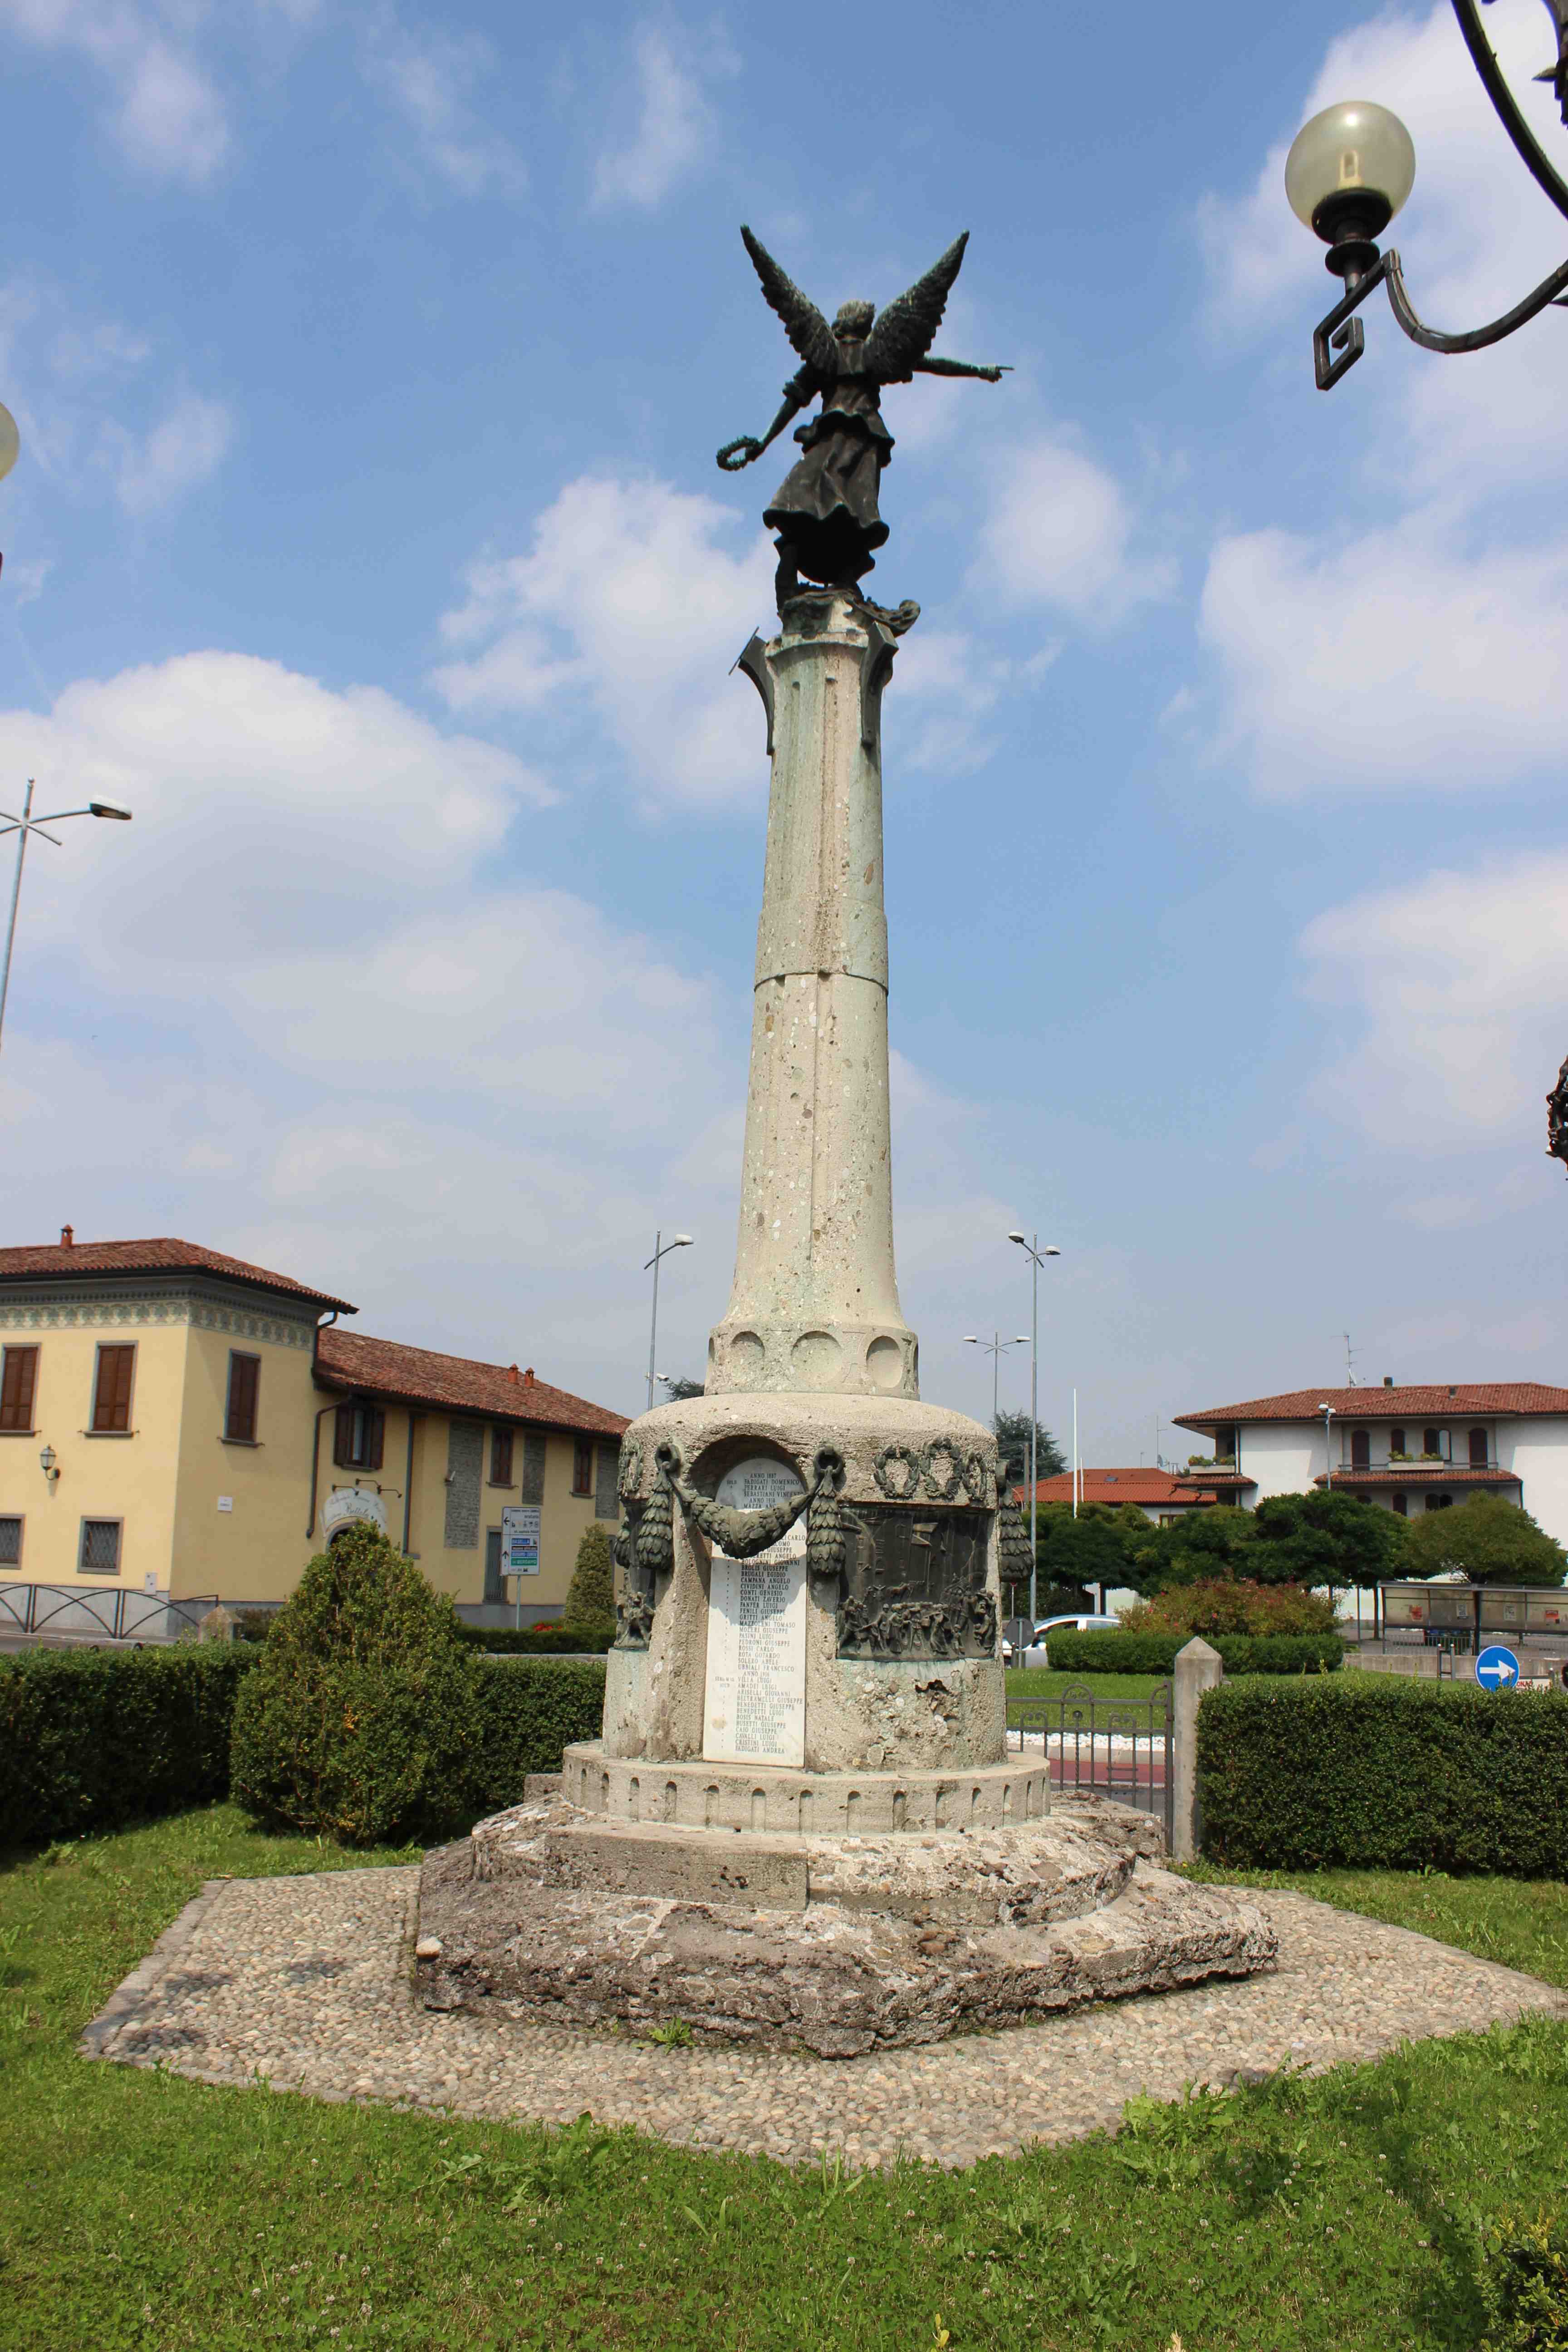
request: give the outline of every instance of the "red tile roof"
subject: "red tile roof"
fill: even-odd
[[[329,1327],[320,1333],[316,1377],[325,1387],[358,1391],[413,1404],[459,1411],[507,1422],[539,1424],[618,1438],[629,1424],[628,1418],[536,1380],[531,1372],[471,1360]]]
[[[351,1304],[292,1279],[186,1241],[165,1238],[0,1247],[0,1282],[195,1271],[219,1276],[229,1281],[307,1300],[316,1305],[351,1314],[357,1311]]]
[[[1321,1405],[1331,1405],[1340,1420],[1407,1422],[1458,1416],[1568,1416],[1568,1389],[1533,1382],[1480,1383],[1482,1384],[1330,1387],[1300,1390],[1175,1416],[1176,1425],[1205,1432],[1224,1424],[1277,1421],[1321,1421]]]
[[[1494,1466],[1473,1467],[1461,1464],[1447,1465],[1410,1463],[1369,1469],[1335,1468],[1332,1486],[1394,1488],[1486,1484],[1522,1486],[1521,1475]],[[1322,1474],[1318,1474],[1313,1483],[1321,1487],[1327,1484]]]
[[[1130,1503],[1144,1507],[1193,1505],[1215,1499],[1212,1495],[1197,1494],[1190,1485],[1180,1484],[1172,1474],[1157,1469],[1141,1467],[1114,1469],[1081,1469],[1079,1500],[1114,1506]],[[1039,1503],[1070,1503],[1073,1498],[1073,1478],[1070,1471],[1039,1480],[1036,1490]],[[1015,1499],[1026,1504],[1030,1492],[1027,1483],[1013,1489]]]

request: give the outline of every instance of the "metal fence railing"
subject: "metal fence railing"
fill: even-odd
[[[0,1580],[0,1637],[37,1635],[123,1642],[168,1642],[195,1635],[202,1619],[216,1603],[216,1594],[179,1598],[116,1587],[63,1587]]]
[[[1156,1685],[1146,1701],[1130,1702],[1100,1697],[1087,1683],[1073,1683],[1054,1697],[1014,1697],[1007,1704],[1007,1739],[1019,1752],[1044,1751],[1054,1789],[1100,1794],[1161,1817],[1169,1839],[1173,1820],[1173,1689],[1169,1681]]]

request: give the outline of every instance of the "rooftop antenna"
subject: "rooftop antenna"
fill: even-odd
[[[1352,1348],[1350,1333],[1346,1332],[1342,1335],[1344,1342],[1346,1363],[1346,1385],[1352,1387],[1359,1384],[1354,1374],[1353,1366],[1356,1351]]]

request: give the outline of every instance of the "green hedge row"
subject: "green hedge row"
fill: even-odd
[[[27,1845],[115,1830],[131,1822],[222,1799],[229,1790],[231,1727],[239,1682],[261,1662],[259,1645],[194,1643],[135,1650],[34,1651],[0,1658],[0,1846]],[[474,1721],[471,1798],[475,1817],[521,1801],[527,1772],[558,1769],[564,1745],[600,1735],[605,1668],[595,1661],[518,1660],[481,1666]]]
[[[1220,1863],[1281,1870],[1339,1866],[1489,1872],[1523,1877],[1568,1877],[1568,1693],[1490,1693],[1473,1685],[1428,1683],[1358,1674],[1325,1681],[1240,1680],[1221,1685],[1204,1697],[1198,1716],[1197,1762],[1205,1854]]]
[[[480,1686],[481,1704],[476,1734],[484,1754],[479,1783],[486,1792],[480,1810],[487,1812],[521,1801],[525,1775],[531,1772],[558,1771],[565,1745],[600,1737],[605,1702],[605,1667],[590,1660],[533,1661],[520,1658],[499,1661],[488,1669]]]
[[[111,1831],[128,1822],[221,1798],[228,1791],[230,1724],[241,1678],[257,1666],[261,1652],[252,1645],[190,1643],[162,1649],[24,1652],[0,1659],[0,1844],[31,1843]]]
[[[1051,1669],[1075,1673],[1171,1674],[1177,1654],[1192,1636],[1131,1633],[1063,1631],[1048,1635],[1047,1649]],[[1257,1635],[1222,1634],[1205,1637],[1221,1656],[1226,1675],[1313,1675],[1337,1672],[1342,1662],[1342,1644],[1337,1635]]]
[[[519,1629],[474,1626],[460,1622],[458,1629],[461,1639],[469,1646],[493,1654],[520,1655],[606,1654],[615,1638],[616,1627],[613,1620],[586,1624],[557,1625]]]

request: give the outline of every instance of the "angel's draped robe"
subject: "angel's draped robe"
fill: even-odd
[[[879,412],[880,381],[865,370],[863,340],[838,339],[840,370],[828,381],[808,365],[800,370],[787,389],[805,402],[821,394],[823,410],[794,433],[804,452],[765,509],[763,521],[790,547],[801,571],[810,577],[828,582],[855,578],[875,567],[871,551],[885,543],[889,530],[879,516],[878,499],[880,473],[895,445]]]

